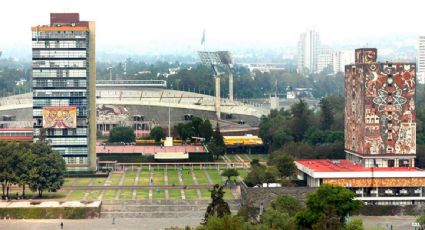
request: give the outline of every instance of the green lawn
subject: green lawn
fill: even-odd
[[[125,190],[121,190],[120,197],[119,195],[119,200],[132,200],[133,189],[127,189]]]
[[[68,197],[68,200],[81,200],[84,198],[84,194],[87,192],[84,190],[73,190]]]
[[[196,200],[198,199],[197,190],[195,189],[186,189],[185,191],[184,189],[185,195],[186,200]]]
[[[142,170],[140,173],[138,183],[138,185],[149,185],[150,176],[150,172],[146,170]]]
[[[178,172],[175,170],[169,170],[167,171],[168,179],[168,185],[180,185],[179,177],[178,176]]]
[[[211,200],[211,192],[207,189],[201,189],[200,192],[201,190],[201,195],[203,200]]]
[[[268,160],[269,155],[267,154],[240,154],[241,157],[250,161],[250,160],[257,159],[263,161]]]
[[[181,200],[181,193],[180,189],[168,189],[168,193],[170,201],[171,200]]]
[[[119,185],[120,180],[122,175],[122,173],[113,173],[110,179],[111,183],[110,184],[111,186],[115,186]]]
[[[154,172],[154,176],[153,181],[154,185],[163,185],[164,183],[164,170],[159,170]]]
[[[49,198],[60,199],[65,198],[68,192],[67,190],[60,190],[57,192],[43,192],[43,199],[51,199]]]
[[[126,171],[125,176],[123,183],[123,185],[128,186],[132,186],[134,185],[134,181],[136,177],[137,173],[137,171]]]
[[[237,162],[239,160],[237,160],[235,155],[233,154],[226,154],[226,157],[233,162]]]
[[[89,191],[86,192],[89,192],[89,195],[87,196],[87,200],[97,200],[100,194],[100,191],[98,190],[93,190]]]
[[[217,170],[207,170],[208,173],[210,177],[214,184],[221,184],[223,183],[222,178],[219,171]]]
[[[136,192],[136,199],[139,200],[148,200],[149,198],[149,190],[147,189],[138,189]]]
[[[190,169],[186,169],[182,171],[182,174],[183,184],[187,185],[191,185],[195,184],[192,177],[192,171]]]
[[[77,186],[88,186],[92,180],[94,178],[77,178]]]
[[[105,200],[115,200],[116,192],[116,190],[105,190],[105,192],[102,199]]]
[[[72,186],[74,182],[76,179],[77,178],[65,178],[64,185],[62,186]]]
[[[165,194],[163,189],[161,189],[160,188],[159,193],[157,189],[153,189],[152,198],[154,200],[165,200]]]
[[[194,170],[194,173],[196,177],[198,184],[202,185],[206,185],[209,184],[208,178],[207,177],[204,172],[204,170]]]
[[[97,177],[96,179],[95,177],[92,183],[93,186],[103,186],[106,180],[106,177]]]

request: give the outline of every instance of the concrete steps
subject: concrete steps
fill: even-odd
[[[115,201],[111,202],[102,203],[101,210],[101,217],[104,218],[165,218],[191,217],[202,218],[205,213],[207,207],[209,202],[207,201],[190,201],[186,202],[182,201],[174,202],[124,202]],[[238,200],[228,201],[232,213],[236,213],[240,206]]]

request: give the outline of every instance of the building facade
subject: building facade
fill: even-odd
[[[355,60],[355,56],[354,52],[350,51],[337,51],[332,54],[332,65],[334,74],[340,73],[340,72],[344,73],[345,71],[345,66],[350,64],[354,64]]]
[[[95,70],[95,23],[88,21],[79,21],[79,13],[51,13],[50,18],[50,24],[32,27],[32,76],[33,98],[33,118],[34,142],[43,137],[49,141],[53,149],[58,151],[64,158],[68,170],[75,171],[96,170],[95,146],[96,142],[95,85],[96,81]]]
[[[416,134],[415,91],[416,67],[415,63],[376,63],[377,49],[356,49],[356,63],[352,65],[347,65],[345,72],[345,148],[348,159],[367,167],[413,167],[416,150]]]
[[[300,39],[298,43],[297,58],[297,68],[298,72],[304,73],[302,72],[314,73],[318,72],[318,66],[320,47],[319,37],[319,33],[313,30],[308,31],[300,35]]]
[[[318,72],[322,72],[323,71],[331,73],[333,72],[332,68],[333,64],[333,54],[334,52],[332,48],[331,47],[322,45],[320,48],[320,51],[318,59]]]
[[[423,84],[425,84],[425,36],[419,36],[418,47],[417,67],[418,77],[418,83]]]

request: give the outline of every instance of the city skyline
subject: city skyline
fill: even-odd
[[[228,49],[239,50],[264,49],[276,47],[296,49],[296,45],[300,33],[312,27],[320,33],[323,44],[339,47],[350,46],[365,46],[383,42],[385,36],[392,36],[386,42],[390,42],[399,47],[408,46],[416,46],[416,39],[421,33],[416,22],[420,21],[420,7],[410,7],[417,2],[410,1],[404,4],[409,17],[402,17],[391,23],[385,23],[378,29],[368,26],[360,28],[359,24],[368,24],[368,17],[359,17],[356,13],[364,9],[367,1],[357,2],[351,5],[349,11],[345,3],[302,1],[285,3],[277,1],[268,1],[264,4],[259,4],[259,1],[233,1],[228,3],[220,0],[215,2],[201,1],[194,1],[176,2],[163,0],[135,2],[125,1],[102,1],[102,11],[97,10],[97,2],[86,2],[79,0],[72,1],[56,0],[42,0],[38,2],[24,2],[17,0],[9,3],[3,7],[4,11],[0,16],[2,22],[11,21],[15,23],[2,23],[5,30],[9,31],[10,36],[3,36],[0,40],[0,50],[14,50],[20,52],[30,52],[31,45],[24,39],[30,32],[27,28],[32,25],[37,24],[43,25],[48,19],[45,15],[52,12],[77,12],[83,17],[89,17],[98,22],[98,45],[100,52],[123,53],[183,53],[204,48],[201,44],[202,31],[206,29],[206,49]],[[399,5],[387,3],[384,11],[399,10]],[[378,3],[367,3],[368,8],[378,8],[383,7]],[[121,42],[121,34],[125,34],[125,43]],[[311,7],[305,9],[306,4]],[[123,31],[115,34],[114,31]],[[5,57],[10,52],[5,52]]]

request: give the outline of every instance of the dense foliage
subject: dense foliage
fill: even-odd
[[[42,141],[38,141],[35,143],[30,143],[0,142],[0,180],[2,187],[2,193],[3,197],[9,197],[9,190],[12,185],[18,185],[22,187],[22,195],[25,196],[25,187],[27,186],[33,191],[37,191],[41,198],[44,191],[55,192],[60,189],[64,182],[65,163],[61,155],[57,152],[52,150],[51,146],[46,142]]]
[[[289,155],[298,158],[343,158],[344,154],[343,139],[344,141],[343,124],[343,119],[344,107],[343,98],[337,97],[328,97],[320,99],[320,111],[313,111],[304,100],[300,99],[298,103],[293,104],[289,110],[284,109],[271,111],[269,115],[261,119],[259,134],[272,153],[272,156],[277,157],[280,155]]]
[[[165,136],[164,132],[162,127],[158,126],[154,127],[150,132],[150,138],[155,140],[155,142],[160,142]]]
[[[122,142],[127,143],[131,143],[135,142],[135,135],[133,130],[131,127],[121,126],[116,126],[118,127],[114,127],[110,132],[109,138],[108,141],[113,143]]]
[[[278,195],[274,200],[259,216],[247,210],[246,206],[242,207],[236,215],[225,214],[221,216],[209,216],[208,221],[194,229],[211,230],[227,229],[238,230],[267,230],[271,229],[280,230],[312,229],[319,230],[327,229],[342,230],[364,230],[362,221],[357,219],[347,221],[347,217],[349,213],[359,210],[362,205],[361,201],[354,200],[354,193],[345,188],[323,185],[315,192],[309,194],[305,205],[293,197],[286,195]],[[187,226],[186,229],[192,229]],[[249,215],[254,214],[254,216]]]
[[[186,123],[179,123],[175,128],[179,136],[182,140],[186,140],[194,136],[204,138],[206,142],[210,141],[211,138],[213,134],[213,131],[212,126],[209,120],[207,119],[204,120],[198,117],[192,117],[191,121]]]

